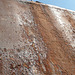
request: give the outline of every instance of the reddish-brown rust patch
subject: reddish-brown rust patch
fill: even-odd
[[[49,11],[48,7],[44,6],[41,6],[44,8],[42,9],[40,5],[34,5],[36,4],[32,5],[31,6],[31,10],[33,14],[34,18],[34,22],[38,25],[38,30],[39,28],[40,34],[41,34],[44,41],[45,42],[48,49],[47,51],[48,51],[47,55],[47,59],[45,61],[44,59],[44,64],[46,69],[46,73],[44,74],[49,75],[54,72],[51,71],[53,71],[50,64],[49,65],[50,61],[52,61],[54,65],[55,73],[57,73],[57,75],[59,74],[60,75],[62,73],[63,75],[66,74],[64,75],[70,74],[68,75],[73,74],[75,73],[74,71],[75,70],[71,68],[75,65],[72,63],[71,65],[71,62],[73,62],[72,58],[68,58],[71,57],[72,53],[71,50],[71,46],[69,46],[67,41],[65,41],[61,34],[61,32],[57,30],[54,26],[55,22],[54,20],[54,16],[52,15],[51,11]],[[60,67],[61,71],[61,72],[56,71],[59,70]],[[61,66],[59,67],[55,66],[57,65]],[[70,51],[71,54],[69,54]],[[45,72],[42,70],[41,70],[41,71]]]
[[[2,68],[3,64],[2,63],[2,59],[0,57],[0,74],[2,75]]]
[[[0,31],[3,36],[7,35],[6,45],[5,42],[0,43],[1,45],[2,43],[4,48],[0,49],[0,74],[3,75],[16,75],[14,74],[21,75],[27,75],[32,74],[30,75],[35,75],[36,72],[38,75],[42,74],[41,75],[74,75],[75,73],[75,54],[68,42],[66,41],[65,40],[62,35],[62,31],[61,33],[55,26],[57,24],[55,20],[55,16],[53,14],[49,9],[47,5],[43,5],[38,3],[29,2],[31,3],[17,2],[13,0],[9,0],[5,1],[6,0],[1,0],[0,3],[2,2],[4,4],[0,4],[1,7],[3,7],[3,9],[0,8],[1,12],[0,10],[1,17],[0,22],[1,23],[2,21],[2,26],[0,25]],[[74,29],[75,26],[75,22],[74,21],[69,15],[72,15],[70,14],[66,16],[62,16],[69,21],[72,25]],[[13,49],[10,48],[10,49],[5,48],[4,46],[4,43],[6,47],[7,47],[7,42],[9,41],[9,45],[15,42],[19,46],[17,47],[14,45],[13,44]],[[16,40],[12,40],[14,38],[20,40],[20,42],[24,42],[24,46],[20,47],[19,42],[18,44]],[[47,47],[47,50],[45,52],[47,52],[46,54],[46,58],[42,58],[40,54],[44,55],[44,50],[45,47]],[[18,26],[20,26],[21,30],[23,30],[22,32],[18,31],[15,31],[15,34],[12,34],[14,30],[16,30]],[[21,33],[20,37],[22,37],[22,40],[14,35],[18,33],[19,33],[18,36]],[[12,30],[12,27],[10,26],[16,27],[16,29]],[[10,33],[14,36],[10,37],[8,35]],[[5,40],[2,38],[6,38],[6,37],[2,37],[0,40]],[[6,32],[5,31],[5,30],[9,30],[8,33]],[[18,21],[19,23],[17,23],[17,17],[19,21]],[[26,24],[23,24],[22,22],[25,22]],[[69,13],[65,11],[64,13]],[[19,16],[15,17],[17,13],[17,15]],[[30,21],[33,19],[33,20],[31,23]],[[2,32],[5,32],[5,35],[3,35],[4,33]],[[22,24],[19,24],[21,21]],[[5,16],[7,16],[6,18],[5,20]],[[10,42],[9,40],[10,38],[11,40]],[[11,4],[11,5],[8,4],[12,3]],[[10,17],[9,20],[8,17],[9,17]],[[39,40],[43,39],[42,40],[42,41]],[[34,18],[29,18],[32,17]],[[7,20],[9,21],[4,21]],[[4,15],[4,19],[3,17]],[[4,23],[4,27],[3,25]],[[9,23],[9,27],[8,25]],[[75,32],[74,30],[73,32]],[[43,42],[44,40],[44,44]],[[37,55],[37,59],[36,57]],[[12,15],[9,15],[10,14]],[[32,23],[33,22],[35,23]],[[28,23],[28,26],[27,24]],[[38,43],[35,43],[36,42]],[[39,44],[40,43],[42,44]],[[40,47],[42,48],[39,48]],[[38,73],[39,72],[41,73]],[[8,38],[9,37],[9,39]]]

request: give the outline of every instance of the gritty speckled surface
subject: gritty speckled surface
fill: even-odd
[[[64,9],[49,5],[42,4],[40,3],[19,1],[20,0],[1,0],[0,3],[0,75],[74,75],[75,73],[75,16],[74,12]]]

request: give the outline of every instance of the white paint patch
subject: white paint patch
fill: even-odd
[[[49,7],[62,10],[66,10],[70,12],[75,13],[75,11],[73,10],[68,9],[59,7],[57,6],[52,5],[48,4],[47,4]],[[46,5],[46,4],[45,3],[45,5]]]
[[[63,37],[68,41],[73,48],[75,48],[75,38],[72,37],[75,36],[75,34],[73,34],[73,28],[71,24],[64,18],[62,16],[63,12],[65,15],[64,10],[60,9],[62,10],[56,9],[58,8],[53,8],[49,7],[50,11],[51,10],[54,15],[56,20],[57,20],[58,24],[55,24],[56,28],[62,32],[63,33]]]

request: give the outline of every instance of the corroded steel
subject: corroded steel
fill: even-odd
[[[31,2],[24,1],[14,0],[0,0],[0,75],[74,75],[75,73],[75,12],[65,9],[64,9],[50,5],[46,5],[41,3]]]

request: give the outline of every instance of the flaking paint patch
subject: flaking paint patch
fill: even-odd
[[[52,69],[52,75],[56,75],[55,72],[54,64],[51,62],[50,61],[50,65]]]
[[[14,4],[16,7],[16,9],[13,5],[12,3],[12,5],[13,9],[12,9],[14,13],[13,12],[12,19],[11,18],[11,17],[10,16],[9,22],[10,20],[11,19],[11,20],[15,22],[10,25],[9,23],[9,26],[8,26],[10,30],[9,33],[12,29],[12,31],[9,35],[12,38],[13,35],[13,39],[12,41],[9,41],[9,39],[4,39],[3,37],[4,41],[3,42],[3,46],[1,46],[0,52],[2,55],[1,57],[3,61],[3,71],[4,71],[3,75],[7,75],[6,74],[10,75],[14,73],[17,75],[19,75],[17,74],[21,75],[21,73],[30,75],[36,74],[37,75],[41,75],[40,71],[36,69],[38,69],[38,67],[36,67],[37,63],[39,63],[38,61],[40,56],[40,60],[43,61],[45,58],[46,60],[46,54],[47,54],[44,42],[42,39],[40,34],[36,32],[39,32],[38,29],[34,29],[37,28],[37,24],[36,26],[34,23],[33,17],[34,18],[30,10],[28,5],[24,5],[26,6],[26,9],[24,9],[20,7],[16,4]],[[22,38],[22,32],[23,33],[24,33],[23,35],[26,36]],[[13,40],[14,40],[15,43],[16,42],[16,43],[17,44],[13,43]],[[21,71],[18,71],[18,67],[19,69]],[[7,44],[8,41],[10,43],[8,44]],[[28,30],[28,34],[26,31]],[[16,40],[18,41],[20,41],[18,42],[17,43]],[[8,17],[7,15],[6,19]],[[4,20],[4,19],[5,18],[1,19]],[[14,33],[12,34],[11,34],[12,32]],[[4,44],[5,42],[6,42],[6,44]],[[25,29],[26,27],[27,29]],[[20,43],[19,42],[20,42],[22,42]],[[12,46],[11,44],[12,43]],[[7,42],[6,41],[7,40]]]

